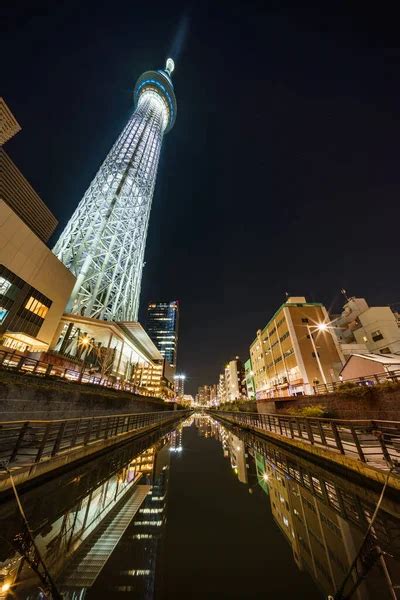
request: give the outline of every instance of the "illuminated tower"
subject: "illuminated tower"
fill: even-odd
[[[161,146],[164,134],[172,128],[176,117],[176,101],[171,76],[174,66],[173,60],[168,58],[165,69],[146,72],[139,77],[134,90],[135,109],[127,124],[103,163],[75,211],[53,250],[60,260],[73,272],[77,279],[67,307],[68,312],[106,320],[125,321],[137,320],[146,238]]]

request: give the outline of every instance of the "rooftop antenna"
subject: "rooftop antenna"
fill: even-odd
[[[172,58],[169,57],[166,62],[166,65],[165,70],[168,74],[170,77],[175,68],[175,64]]]

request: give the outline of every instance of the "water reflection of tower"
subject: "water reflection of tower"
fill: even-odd
[[[145,499],[136,516],[131,522],[90,592],[88,598],[104,597],[104,590],[108,591],[109,597],[121,593],[134,593],[138,597],[148,600],[154,598],[155,593],[158,568],[162,562],[163,544],[163,537],[166,521],[167,495],[169,467],[170,460],[169,451],[169,443],[160,449],[156,449],[151,465],[148,460],[149,455],[147,451],[132,461],[133,468],[143,473],[143,479],[150,488]]]

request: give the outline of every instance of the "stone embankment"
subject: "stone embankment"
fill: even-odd
[[[170,410],[173,405],[164,403],[161,399],[142,396],[89,384],[81,384],[49,378],[42,378],[32,375],[0,371],[0,421],[5,421],[27,419],[45,420],[50,419],[61,419],[99,415],[150,412],[165,410]]]
[[[279,414],[300,412],[308,407],[322,407],[328,417],[339,419],[354,420],[379,420],[400,421],[400,384],[392,383],[373,386],[349,386],[345,384],[338,391],[324,395],[289,397],[257,401],[257,410],[261,413],[272,413]]]

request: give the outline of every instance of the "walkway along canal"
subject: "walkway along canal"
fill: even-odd
[[[332,597],[364,600],[400,598],[400,498],[393,488],[388,488],[381,498],[382,485],[359,485],[349,473],[347,477],[311,460],[293,449],[203,414],[191,415],[177,426],[165,424],[162,429],[110,449],[44,482],[33,483],[29,489],[21,489],[19,496],[34,541],[60,596],[66,599],[136,598],[141,599],[211,599],[306,598],[310,600]],[[15,499],[9,495],[0,505],[0,598],[42,599],[29,538]]]

